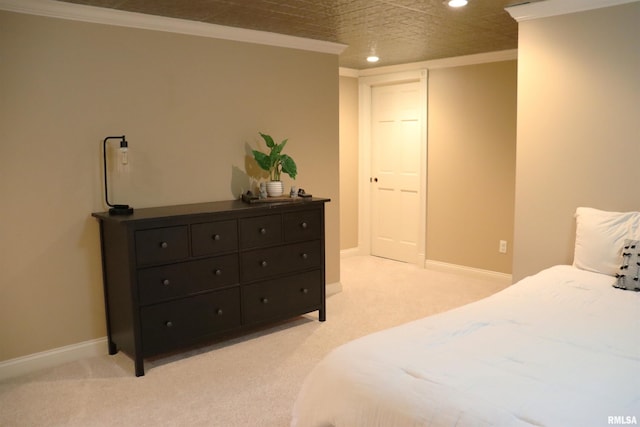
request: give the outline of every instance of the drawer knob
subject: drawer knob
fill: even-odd
[[[172,321],[168,321],[165,323],[166,327],[170,328],[174,326],[173,322]]]
[[[212,239],[216,241],[219,241],[221,238],[222,237],[218,234],[214,234],[213,236],[212,234]]]
[[[165,286],[169,286],[170,284],[170,280],[168,279],[164,279],[162,282],[163,285]]]
[[[268,265],[267,261],[263,260],[262,262],[261,260],[260,266],[263,267],[263,268],[268,266]]]
[[[307,222],[303,222],[300,224],[301,228],[305,229],[309,227],[308,226]]]
[[[162,249],[166,249],[168,247],[168,243],[163,241],[163,242],[160,243],[160,246]]]
[[[269,302],[268,298],[264,297],[262,299],[261,297],[261,302],[264,304],[268,304]]]
[[[267,233],[267,229],[265,228],[260,228],[259,230],[260,234],[265,235]]]
[[[214,273],[216,276],[220,276],[222,274],[222,270],[220,269],[216,269],[215,268]]]
[[[219,308],[219,309],[216,310],[216,315],[221,315],[223,314],[223,310]]]
[[[302,253],[301,256],[302,259],[304,260],[308,259],[308,254],[306,253]]]
[[[301,291],[303,294],[308,294],[308,292],[309,292],[307,288],[302,288]]]

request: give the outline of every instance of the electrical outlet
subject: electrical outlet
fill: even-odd
[[[499,243],[499,252],[502,253],[507,253],[507,241],[503,240],[500,240]]]

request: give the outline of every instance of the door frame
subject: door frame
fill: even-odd
[[[358,224],[358,245],[360,254],[371,255],[371,189],[370,184],[372,151],[371,134],[371,112],[372,90],[374,86],[390,85],[411,82],[419,82],[421,111],[420,184],[419,193],[420,199],[418,253],[414,264],[424,267],[426,258],[426,223],[427,201],[427,86],[428,71],[425,69],[359,78],[359,147]]]

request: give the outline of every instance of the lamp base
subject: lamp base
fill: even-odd
[[[133,214],[134,210],[133,208],[128,205],[112,205],[114,206],[109,209],[109,214],[112,215],[129,215]]]

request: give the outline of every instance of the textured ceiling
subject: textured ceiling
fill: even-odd
[[[441,0],[81,0],[62,0],[67,2],[183,19],[256,30],[340,43],[348,46],[339,58],[339,66],[357,69],[414,62],[517,48],[517,22],[503,9],[514,0],[470,0],[468,6],[458,9],[450,8]],[[382,60],[374,65],[367,63],[365,58],[373,49]]]

